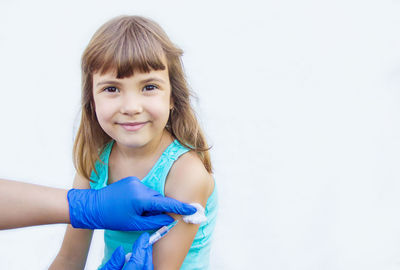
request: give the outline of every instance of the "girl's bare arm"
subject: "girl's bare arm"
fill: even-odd
[[[85,266],[93,232],[92,230],[84,229],[76,229],[69,225],[68,224],[66,231],[63,242],[61,248],[49,269],[58,270],[68,269],[71,270],[82,270]],[[83,177],[77,174],[75,177],[73,187],[79,189],[86,189],[90,188],[89,181]]]
[[[165,188],[165,195],[182,201],[188,203],[198,202],[205,208],[208,198],[214,187],[213,177],[208,173],[195,153],[190,152],[181,156],[174,164],[168,176]],[[174,218],[179,220],[178,224],[161,240],[154,244],[153,249],[153,257],[154,269],[179,269],[183,262],[190,248],[200,225],[189,224],[185,223],[179,215],[169,214]]]

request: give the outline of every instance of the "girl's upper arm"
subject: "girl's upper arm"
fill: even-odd
[[[189,203],[198,202],[205,208],[207,200],[213,189],[213,180],[211,175],[207,172],[202,163],[195,153],[189,152],[180,157],[174,164],[169,173],[165,186],[165,195],[179,200],[183,202]],[[153,261],[155,269],[179,269],[191,246],[200,225],[188,224],[183,221],[181,215],[169,214],[175,219],[179,221],[175,227],[163,238],[153,245]]]
[[[69,225],[68,224],[62,245],[60,250],[57,256],[53,262],[49,269],[84,269],[92,237],[93,231],[86,229],[76,229]],[[81,189],[86,189],[90,188],[89,181],[82,176],[78,174],[76,174],[73,185],[74,188]]]

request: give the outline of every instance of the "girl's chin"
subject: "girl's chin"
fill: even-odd
[[[150,138],[130,138],[122,137],[118,137],[113,139],[117,142],[117,144],[123,147],[132,148],[142,148],[151,143],[152,139]]]

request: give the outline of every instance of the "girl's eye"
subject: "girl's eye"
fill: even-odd
[[[146,85],[143,89],[143,91],[151,91],[157,89],[158,87],[154,85]]]
[[[107,87],[103,90],[106,92],[112,93],[119,92],[119,90],[115,87]]]

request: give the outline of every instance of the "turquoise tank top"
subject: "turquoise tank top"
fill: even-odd
[[[209,258],[213,231],[215,226],[218,206],[217,197],[216,185],[214,185],[214,190],[208,199],[205,210],[207,221],[201,224],[187,255],[180,269],[183,270],[198,270],[209,269]],[[175,139],[167,148],[150,171],[142,180],[143,184],[155,190],[164,196],[164,190],[166,178],[174,162],[183,154],[189,151]],[[105,249],[103,261],[99,269],[110,259],[112,254],[116,248],[122,245],[126,253],[131,252],[133,243],[144,231],[133,232],[106,230],[104,232]],[[114,141],[110,141],[105,147],[99,158],[105,163],[103,164],[97,160],[95,167],[98,174],[92,171],[90,179],[94,181],[90,183],[92,189],[99,189],[105,187],[108,181],[108,166],[109,158]],[[147,231],[151,234],[155,231]]]

